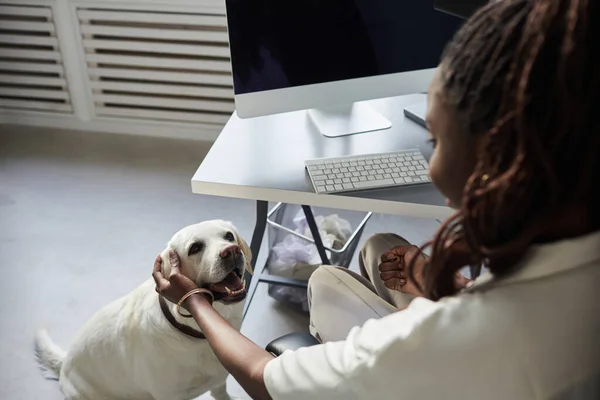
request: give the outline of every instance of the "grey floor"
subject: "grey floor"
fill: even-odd
[[[173,233],[186,225],[208,219],[221,218],[233,221],[248,240],[253,230],[254,203],[242,200],[192,195],[189,180],[209,148],[209,143],[103,134],[79,133],[4,126],[0,126],[0,266],[2,279],[0,293],[0,400],[53,400],[62,398],[56,382],[44,380],[37,368],[32,355],[32,339],[37,328],[46,327],[58,344],[67,349],[77,330],[92,313],[112,300],[126,294],[149,276],[153,260]],[[290,310],[268,297],[266,285],[260,285],[242,329],[243,333],[260,345],[289,332],[307,329],[307,317]],[[425,242],[435,230],[437,221],[375,215],[369,223],[362,240],[375,232],[394,231],[417,243]],[[232,381],[230,393],[244,398],[243,391]],[[264,245],[258,260],[264,263],[266,253]]]

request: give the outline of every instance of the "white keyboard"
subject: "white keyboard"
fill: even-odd
[[[429,166],[419,150],[413,149],[400,152],[331,158],[326,158],[304,161],[316,192],[320,194],[325,194],[347,192],[428,183],[430,182],[429,173]]]

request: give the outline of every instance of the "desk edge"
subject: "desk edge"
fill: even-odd
[[[255,200],[315,206],[337,209],[341,209],[397,215],[426,218],[445,219],[452,215],[453,211],[450,207],[428,205],[363,198],[331,195],[319,195],[309,192],[302,192],[246,186],[197,181],[192,179],[191,182],[192,192],[198,194]]]

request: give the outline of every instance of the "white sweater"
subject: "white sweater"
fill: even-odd
[[[481,400],[558,399],[600,399],[600,231],[583,237],[536,247],[528,253],[517,273],[503,279],[494,279],[489,275],[483,276],[461,295],[435,302],[420,298],[414,300],[407,309],[377,320],[370,320],[361,327],[353,327],[346,340],[288,352],[268,363],[264,376],[268,391],[274,400],[361,399],[474,399]]]

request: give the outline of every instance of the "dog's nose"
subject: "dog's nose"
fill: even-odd
[[[221,250],[220,255],[220,257],[224,259],[231,258],[233,257],[241,254],[241,250],[240,246],[236,245],[231,245]]]

